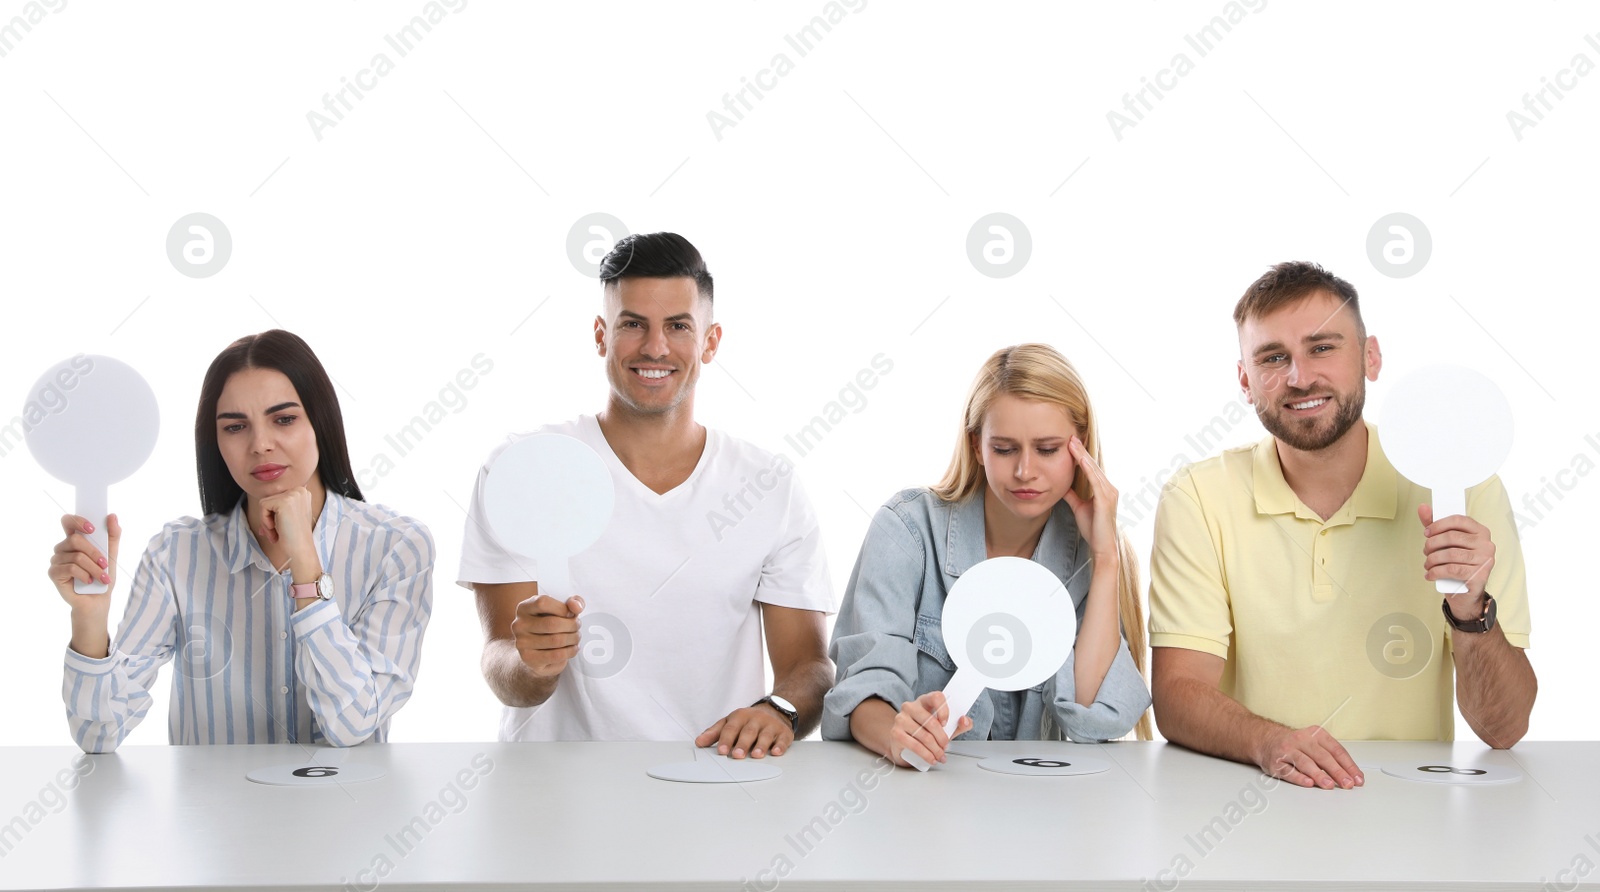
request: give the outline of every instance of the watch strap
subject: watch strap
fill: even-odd
[[[331,599],[332,589],[332,578],[325,571],[315,580],[309,583],[291,584],[291,597],[296,600],[315,598],[325,600]]]
[[[771,694],[757,701],[751,706],[756,707],[765,704],[769,705],[789,720],[792,733],[798,733],[798,712],[779,703]]]
[[[1458,631],[1470,633],[1483,633],[1489,631],[1495,626],[1497,613],[1495,599],[1485,591],[1484,596],[1485,601],[1482,614],[1474,620],[1462,621],[1457,619],[1451,611],[1448,599],[1442,600],[1442,609],[1447,622]]]

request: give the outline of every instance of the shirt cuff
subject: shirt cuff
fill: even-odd
[[[1192,635],[1162,632],[1150,635],[1150,648],[1173,647],[1204,652],[1227,660],[1228,642]]]
[[[1101,682],[1093,702],[1086,706],[1075,701],[1071,674],[1075,669],[1075,653],[1068,661],[1058,679],[1053,692],[1056,719],[1067,738],[1078,743],[1094,743],[1120,738],[1132,731],[1151,704],[1151,695],[1125,641],[1119,644],[1119,649]]]
[[[69,644],[65,649],[64,665],[68,670],[91,676],[98,676],[109,675],[113,670],[115,653],[114,649],[109,650],[107,657],[99,659],[90,658],[74,650]]]
[[[538,563],[530,558],[522,558],[518,556],[516,566],[511,567],[497,566],[487,564],[463,562],[459,569],[456,584],[470,591],[475,583],[493,584],[503,584],[529,582],[538,582]]]
[[[888,669],[877,668],[861,671],[841,681],[825,694],[821,726],[822,738],[830,740],[851,740],[853,735],[850,728],[850,715],[865,700],[874,697],[881,698],[898,711],[900,704],[913,699],[914,693],[898,674]]]
[[[827,616],[836,615],[837,611],[830,598],[824,597],[819,599],[815,594],[809,595],[803,592],[786,592],[758,587],[754,597],[755,602],[781,607],[817,612]]]
[[[291,613],[290,624],[298,639],[303,639],[324,626],[340,620],[341,615],[337,603],[332,600],[318,599],[316,603]]]
[[[1139,720],[1150,705],[1149,695],[1145,694],[1142,699],[1135,694],[1128,697],[1129,702],[1112,704],[1100,699],[1088,707],[1074,702],[1058,705],[1058,721],[1065,736],[1074,743],[1100,743],[1124,737],[1136,727]]]

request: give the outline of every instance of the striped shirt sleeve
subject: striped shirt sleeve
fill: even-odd
[[[164,564],[167,551],[162,545],[167,539],[165,533],[154,538],[142,556],[135,575],[122,622],[105,658],[94,660],[66,647],[63,687],[69,729],[75,741],[86,753],[112,753],[142,720],[153,702],[149,692],[161,667],[172,658],[177,637],[175,600]]]
[[[389,719],[411,696],[420,663],[422,641],[432,608],[432,576],[435,554],[432,536],[423,524],[402,517],[401,522],[375,532],[367,548],[353,541],[335,550],[333,566],[327,570],[338,581],[357,578],[339,563],[368,560],[374,555],[382,555],[380,570],[360,598],[346,600],[355,607],[351,616],[342,616],[337,600],[320,601],[294,613],[290,624],[296,639],[296,674],[307,691],[307,701],[322,736],[334,746],[354,746],[381,734]]]

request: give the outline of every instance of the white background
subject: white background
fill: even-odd
[[[1586,75],[1518,138],[1506,116],[1582,53],[1598,64],[1600,17],[1582,4],[1258,4],[1202,57],[1185,39],[1228,8],[1223,2],[949,4],[872,2],[851,8],[803,58],[787,43],[825,4],[744,2],[466,5],[446,14],[404,58],[386,42],[425,4],[66,4],[18,34],[0,61],[0,257],[7,316],[0,385],[8,419],[47,365],[78,352],[111,354],[140,368],[160,396],[163,432],[150,464],[111,494],[126,529],[125,572],[163,521],[198,512],[191,424],[204,367],[234,337],[280,326],[306,337],[337,381],[357,469],[386,454],[396,463],[366,494],[429,523],[439,545],[435,610],[415,697],[394,721],[392,740],[493,739],[498,711],[477,670],[480,635],[470,594],[454,586],[465,505],[478,464],[503,434],[600,408],[606,383],[589,334],[600,290],[568,261],[566,235],[580,216],[613,213],[633,231],[677,230],[699,245],[715,274],[724,348],[698,389],[699,418],[777,451],[881,352],[894,367],[799,466],[822,516],[835,581],[841,594],[871,510],[896,489],[936,481],[950,456],[965,390],[982,360],[1000,346],[1034,339],[1055,344],[1080,367],[1102,416],[1107,464],[1135,540],[1148,553],[1151,521],[1131,500],[1153,478],[1237,398],[1232,305],[1249,281],[1280,259],[1315,259],[1353,282],[1387,361],[1367,408],[1377,418],[1387,385],[1415,365],[1453,359],[1491,374],[1515,405],[1518,438],[1502,476],[1515,504],[1544,488],[1550,505],[1524,531],[1540,691],[1529,739],[1595,739],[1593,550],[1600,482],[1569,472],[1600,460],[1600,411],[1585,377],[1595,325],[1596,114],[1600,76]],[[0,457],[0,564],[8,573],[0,672],[9,681],[0,744],[67,744],[58,680],[68,614],[44,574],[70,488],[48,478],[14,440]],[[196,210],[218,216],[233,234],[233,257],[211,278],[180,276],[164,251],[169,227]],[[966,254],[968,229],[989,212],[1014,214],[1032,233],[1032,258],[1011,278],[981,276]],[[1397,210],[1423,220],[1434,242],[1429,263],[1409,279],[1384,276],[1367,256],[1367,230]],[[494,365],[459,406],[404,458],[385,444],[481,353]],[[383,52],[395,67],[318,138],[306,116]],[[1194,65],[1134,126],[1115,134],[1106,116],[1183,52]],[[717,135],[707,116],[784,52],[794,67]],[[155,709],[129,742],[163,743],[167,674]],[[1226,446],[1263,435],[1252,415],[1226,431]],[[2,0],[0,20],[29,8]],[[1475,436],[1470,417],[1450,437]]]

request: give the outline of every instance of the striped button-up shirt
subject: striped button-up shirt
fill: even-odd
[[[230,514],[171,522],[151,541],[137,568],[123,619],[106,658],[92,659],[66,648],[63,693],[71,734],[86,752],[114,751],[144,716],[153,702],[149,692],[162,665],[175,660],[168,738],[175,744],[300,742],[347,746],[386,738],[389,720],[412,693],[432,604],[433,539],[424,524],[381,507],[329,493],[312,535],[324,570],[333,579],[334,595],[295,612],[289,572],[276,572],[250,531],[243,498]]]

